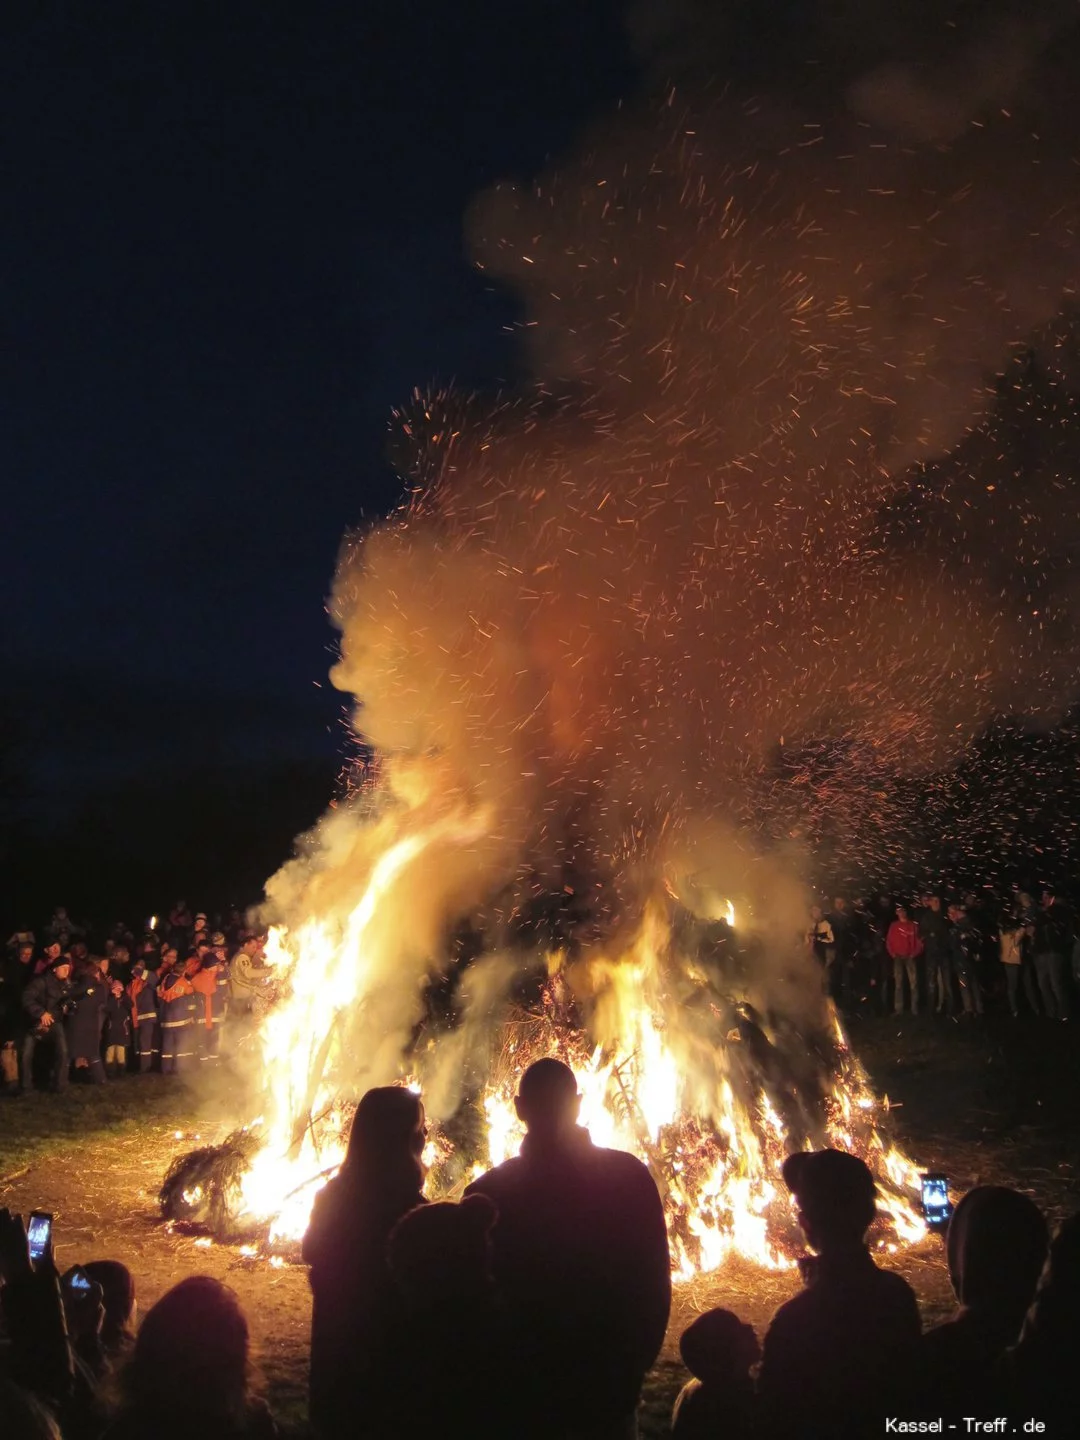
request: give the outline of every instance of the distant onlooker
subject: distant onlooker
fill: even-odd
[[[933,892],[924,896],[917,920],[924,947],[927,991],[927,1007],[939,1014],[953,1015],[955,1007],[949,921],[943,909],[941,897]]]
[[[112,1078],[119,1078],[126,1072],[127,1050],[131,1034],[132,1024],[130,1004],[121,981],[106,975],[105,982],[107,992],[101,1041],[104,1051],[104,1062],[107,1075]]]
[[[806,1289],[778,1309],[764,1341],[758,1385],[771,1435],[840,1438],[861,1435],[888,1415],[901,1385],[909,1379],[919,1340],[920,1320],[914,1291],[900,1276],[876,1267],[864,1239],[876,1212],[874,1179],[866,1165],[855,1156],[836,1150],[792,1154],[783,1164],[783,1178],[798,1202],[800,1224],[815,1255],[802,1263]]]
[[[810,924],[806,934],[806,940],[816,960],[827,972],[835,957],[835,939],[832,927],[819,905],[813,905],[810,911]]]
[[[106,1078],[101,1056],[102,1034],[109,991],[95,965],[88,965],[72,979],[69,1013],[65,1022],[68,1049],[77,1078],[95,1084],[105,1084]]]
[[[754,1380],[750,1370],[762,1357],[755,1331],[729,1310],[717,1308],[700,1315],[683,1333],[679,1341],[681,1358],[693,1377],[681,1390],[673,1406],[671,1440],[714,1440],[721,1435],[727,1440],[741,1440],[755,1433],[756,1408]]]
[[[44,1043],[52,1048],[51,1089],[61,1091],[68,1083],[69,1055],[65,1029],[65,1018],[72,1001],[71,961],[60,955],[45,972],[35,977],[27,986],[23,994],[23,1007],[29,1021],[22,1052],[22,1087],[24,1091],[32,1088],[33,1066],[37,1047]]]
[[[983,991],[980,974],[982,938],[972,924],[965,905],[957,903],[950,906],[948,912],[950,924],[949,940],[952,959],[952,966],[959,987],[964,1015],[982,1015],[984,1010]]]
[[[1069,1016],[1069,1000],[1067,990],[1067,957],[1071,952],[1073,940],[1073,926],[1068,911],[1050,888],[1046,887],[1042,892],[1041,906],[1035,914],[1033,944],[1035,972],[1041,995],[1045,1015],[1052,1019],[1067,1020]]]
[[[886,949],[893,962],[893,973],[895,993],[894,1013],[898,1016],[904,1014],[904,979],[908,983],[910,1011],[913,1016],[918,1014],[919,1004],[918,960],[923,951],[923,944],[918,927],[905,906],[899,904],[896,908],[896,918],[889,927],[886,937]]]

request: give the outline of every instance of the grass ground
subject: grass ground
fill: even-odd
[[[176,1233],[160,1222],[156,1192],[172,1155],[222,1135],[245,1109],[226,1084],[211,1098],[179,1080],[133,1076],[100,1088],[71,1087],[63,1096],[38,1094],[0,1103],[0,1204],[19,1210],[52,1210],[60,1265],[110,1255],[124,1259],[135,1275],[144,1308],[186,1274],[212,1273],[236,1288],[250,1318],[255,1351],[267,1392],[289,1435],[301,1436],[305,1427],[306,1351],[311,1306],[305,1274],[299,1266],[274,1267],[231,1248]],[[1075,1028],[1031,1021],[948,1022],[925,1018],[866,1021],[851,1037],[879,1092],[889,1095],[897,1136],[919,1165],[948,1172],[959,1191],[978,1183],[1007,1183],[1029,1191],[1055,1220],[1080,1208],[1080,1180],[1076,1160],[1080,1135],[1080,1049]],[[777,1275],[736,1264],[690,1286],[679,1287],[665,1352],[646,1386],[642,1432],[646,1440],[664,1437],[673,1396],[684,1377],[676,1358],[677,1335],[694,1314],[712,1305],[727,1304],[764,1331],[770,1315],[797,1284],[790,1272]],[[931,1323],[949,1311],[951,1298],[939,1241],[933,1240],[894,1258],[912,1284]]]

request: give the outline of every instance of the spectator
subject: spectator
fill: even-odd
[[[830,979],[830,993],[843,1011],[850,1009],[852,997],[852,987],[856,945],[854,918],[845,898],[837,895],[834,899],[834,908],[825,918],[831,928],[834,940],[834,957]]]
[[[230,1004],[241,1018],[250,1016],[255,1010],[260,999],[266,995],[273,971],[261,962],[262,941],[258,935],[245,935],[230,962]]]
[[[835,940],[831,924],[824,914],[820,906],[813,905],[810,912],[810,925],[806,934],[806,940],[815,958],[828,973],[835,957]]]
[[[949,922],[943,910],[941,896],[929,893],[923,897],[923,905],[918,916],[919,933],[924,945],[927,989],[927,1006],[938,1014],[944,1013],[951,1017],[955,1011]]]
[[[58,940],[48,941],[44,947],[42,955],[35,963],[34,971],[35,976],[42,974],[64,955],[64,948]]]
[[[59,943],[62,950],[66,950],[73,938],[82,934],[81,929],[73,925],[65,906],[57,906],[44,932],[47,939]]]
[[[126,1265],[116,1260],[97,1260],[88,1262],[81,1267],[88,1278],[101,1287],[103,1306],[103,1321],[99,1336],[101,1350],[109,1360],[114,1362],[127,1354],[134,1342],[134,1326],[137,1310],[134,1278]]]
[[[161,1069],[163,1074],[184,1074],[189,1071],[194,1055],[193,1030],[196,1012],[195,991],[178,961],[167,973],[161,976],[158,987],[158,996],[161,1007]]]
[[[652,1177],[639,1160],[624,1152],[595,1147],[586,1131],[576,1125],[580,1102],[573,1072],[556,1058],[531,1064],[522,1077],[515,1108],[527,1131],[520,1153],[472,1183],[466,1193],[488,1195],[499,1211],[493,1239],[495,1276],[532,1367],[521,1403],[542,1434],[570,1432],[583,1437],[631,1434],[642,1382],[662,1346],[670,1305],[670,1264],[663,1207]]]
[[[1016,1342],[1047,1255],[1049,1235],[1043,1214],[1027,1196],[1005,1187],[981,1186],[970,1191],[961,1199],[950,1221],[946,1239],[950,1279],[961,1308],[954,1317],[923,1335],[919,1367],[924,1413],[957,1417],[973,1413],[971,1406],[988,1402],[996,1389],[995,1376],[1007,1348]],[[1005,1397],[998,1394],[992,1407],[996,1414]]]
[[[50,1411],[26,1391],[0,1376],[0,1413],[5,1419],[5,1440],[62,1440],[58,1424]]]
[[[57,1412],[70,1403],[75,1387],[75,1363],[67,1333],[60,1289],[51,1250],[37,1262],[31,1260],[26,1230],[21,1217],[0,1208],[0,1306],[8,1343],[3,1355],[5,1373],[11,1381]]]
[[[95,1084],[104,1084],[106,1079],[101,1057],[102,1036],[108,991],[95,965],[89,965],[72,981],[70,1006],[65,1025],[67,1046],[77,1077]]]
[[[806,1289],[778,1309],[765,1338],[758,1385],[766,1415],[777,1435],[839,1437],[860,1435],[876,1425],[878,1434],[902,1383],[909,1379],[920,1335],[919,1311],[913,1291],[900,1276],[877,1268],[865,1243],[865,1233],[875,1216],[875,1185],[870,1171],[860,1159],[835,1149],[789,1156],[783,1167],[783,1179],[796,1198],[802,1230],[817,1255],[802,1262]]]
[[[132,1021],[130,1002],[120,981],[106,976],[105,983],[107,993],[106,997],[102,1041],[105,1053],[104,1059],[107,1075],[113,1078],[119,1078],[126,1072],[127,1048],[131,1033]]]
[[[1005,975],[1007,1004],[1013,1018],[1019,1018],[1019,994],[1022,985],[1032,1013],[1039,1014],[1036,985],[1031,960],[1031,946],[1034,918],[1031,897],[1024,892],[1018,892],[1013,914],[1003,920],[1000,935],[1000,956]]]
[[[69,1059],[64,1020],[72,1002],[71,961],[60,955],[46,971],[32,980],[23,993],[23,1007],[30,1023],[23,1045],[22,1060],[22,1090],[32,1089],[34,1057],[39,1044],[48,1043],[53,1051],[49,1087],[55,1091],[62,1091],[68,1083]]]
[[[223,1034],[227,1018],[229,971],[225,956],[225,938],[223,933],[217,932],[211,937],[209,945],[204,941],[197,942],[200,961],[198,968],[191,977],[191,984],[197,998],[195,1033],[195,1044],[201,1067],[216,1064],[220,1056]]]
[[[173,906],[168,917],[168,923],[171,943],[178,948],[187,943],[195,920],[185,899],[180,899]]]
[[[886,936],[894,914],[894,910],[887,896],[880,895],[876,898],[867,902],[864,909],[866,919],[864,932],[867,960],[871,973],[871,986],[878,991],[876,1007],[880,1014],[889,1015],[893,1007],[893,961],[887,950]]]
[[[111,974],[125,986],[130,979],[132,971],[131,953],[127,944],[118,941],[114,946],[111,957]]]
[[[729,1310],[719,1308],[704,1312],[684,1331],[679,1342],[682,1361],[693,1377],[681,1390],[674,1404],[671,1430],[672,1440],[711,1440],[722,1435],[727,1440],[741,1440],[756,1433],[755,1392],[751,1369],[761,1359],[760,1347],[754,1330]]]
[[[418,1097],[402,1086],[368,1090],[356,1109],[343,1169],[317,1196],[301,1252],[309,1268],[313,1299],[311,1343],[310,1413],[313,1424],[325,1437],[387,1434],[398,1397],[394,1394],[393,1367],[400,1339],[400,1306],[387,1263],[387,1241],[400,1217],[424,1202],[422,1154],[426,1131],[423,1107]]]
[[[144,959],[140,958],[132,968],[132,976],[127,986],[126,994],[130,1009],[132,1031],[138,1058],[138,1067],[141,1074],[148,1073],[152,1069],[155,1057],[160,1051],[160,1027],[157,996],[159,980],[158,974],[148,967]],[[162,953],[162,972],[168,974],[177,953],[166,946]]]
[[[1015,1391],[1014,1407],[1034,1416],[1046,1416],[1055,1428],[1047,1433],[1074,1436],[1080,1433],[1080,1393],[1075,1372],[1077,1336],[1080,1332],[1080,1215],[1074,1215],[1062,1224],[1049,1247],[1049,1256],[1018,1343],[1012,1353],[1010,1369]]]
[[[1072,923],[1067,911],[1050,888],[1046,886],[1042,893],[1040,909],[1035,913],[1033,927],[1034,964],[1045,1015],[1050,1018],[1065,1021],[1069,1016],[1066,971],[1066,956],[1072,952]]]
[[[528,1429],[529,1417],[515,1412],[520,1404],[513,1376],[521,1358],[500,1305],[491,1271],[491,1233],[496,1220],[496,1209],[486,1197],[472,1194],[458,1204],[442,1203],[417,1207],[397,1223],[389,1238],[388,1264],[401,1301],[404,1346],[396,1347],[396,1397],[389,1434],[396,1440],[426,1440],[433,1435],[468,1436],[470,1440],[505,1440]],[[447,1344],[447,1315],[451,1316],[461,1342]]]
[[[893,962],[893,973],[895,993],[894,1014],[900,1017],[904,1012],[904,979],[906,975],[909,989],[911,1015],[917,1015],[919,1002],[918,971],[918,959],[924,949],[917,924],[912,920],[906,907],[899,904],[896,908],[896,918],[889,927],[886,938],[886,949]]]
[[[952,966],[959,986],[964,1015],[983,1015],[983,989],[979,973],[982,940],[979,933],[970,922],[965,905],[957,903],[950,906],[948,914],[951,925],[949,936]]]
[[[108,1435],[109,1440],[232,1440],[269,1440],[277,1432],[266,1406],[252,1395],[249,1370],[249,1336],[247,1322],[234,1291],[209,1276],[191,1276],[174,1286],[146,1313],[121,1380],[123,1402]],[[164,1383],[172,1376],[178,1383]]]

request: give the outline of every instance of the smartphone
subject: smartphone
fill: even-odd
[[[924,1217],[932,1225],[943,1225],[949,1220],[952,1210],[948,1196],[948,1181],[946,1175],[939,1173],[927,1173],[922,1176],[922,1205]]]
[[[33,1262],[37,1262],[44,1258],[49,1248],[52,1235],[53,1215],[47,1212],[35,1211],[30,1214],[27,1230],[30,1257]]]
[[[77,1296],[83,1296],[91,1290],[92,1282],[82,1269],[75,1269],[70,1275],[67,1284],[72,1293]]]

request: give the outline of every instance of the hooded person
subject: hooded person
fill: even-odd
[[[976,1400],[986,1404],[1005,1350],[1017,1341],[1048,1253],[1049,1233],[1045,1218],[1033,1201],[1016,1190],[997,1186],[978,1186],[963,1196],[949,1221],[946,1243],[950,1279],[960,1307],[953,1317],[923,1335],[920,1353],[922,1408],[926,1414],[953,1416],[970,1413]]]
[[[418,1095],[399,1085],[368,1090],[356,1108],[343,1167],[317,1196],[301,1250],[313,1291],[309,1407],[313,1425],[323,1437],[391,1435],[396,1394],[394,1367],[401,1353],[401,1306],[388,1266],[387,1247],[391,1230],[404,1215],[425,1202],[422,1190],[424,1171],[421,1158],[426,1136],[424,1109]]]
[[[758,1387],[771,1435],[830,1439],[882,1432],[883,1417],[894,1412],[895,1399],[911,1384],[921,1327],[917,1301],[911,1287],[898,1275],[877,1267],[864,1238],[876,1214],[876,1191],[872,1174],[862,1160],[845,1152],[830,1149],[793,1154],[783,1162],[782,1177],[797,1202],[800,1225],[815,1255],[800,1263],[806,1288],[776,1311],[765,1338]]]
[[[1080,1333],[1080,1213],[1062,1222],[1052,1241],[1031,1309],[1026,1317],[1019,1341],[1007,1359],[1013,1412],[1045,1417],[1055,1427],[1046,1433],[1073,1436],[1080,1434],[1080,1387],[1075,1370],[1077,1338]]]

